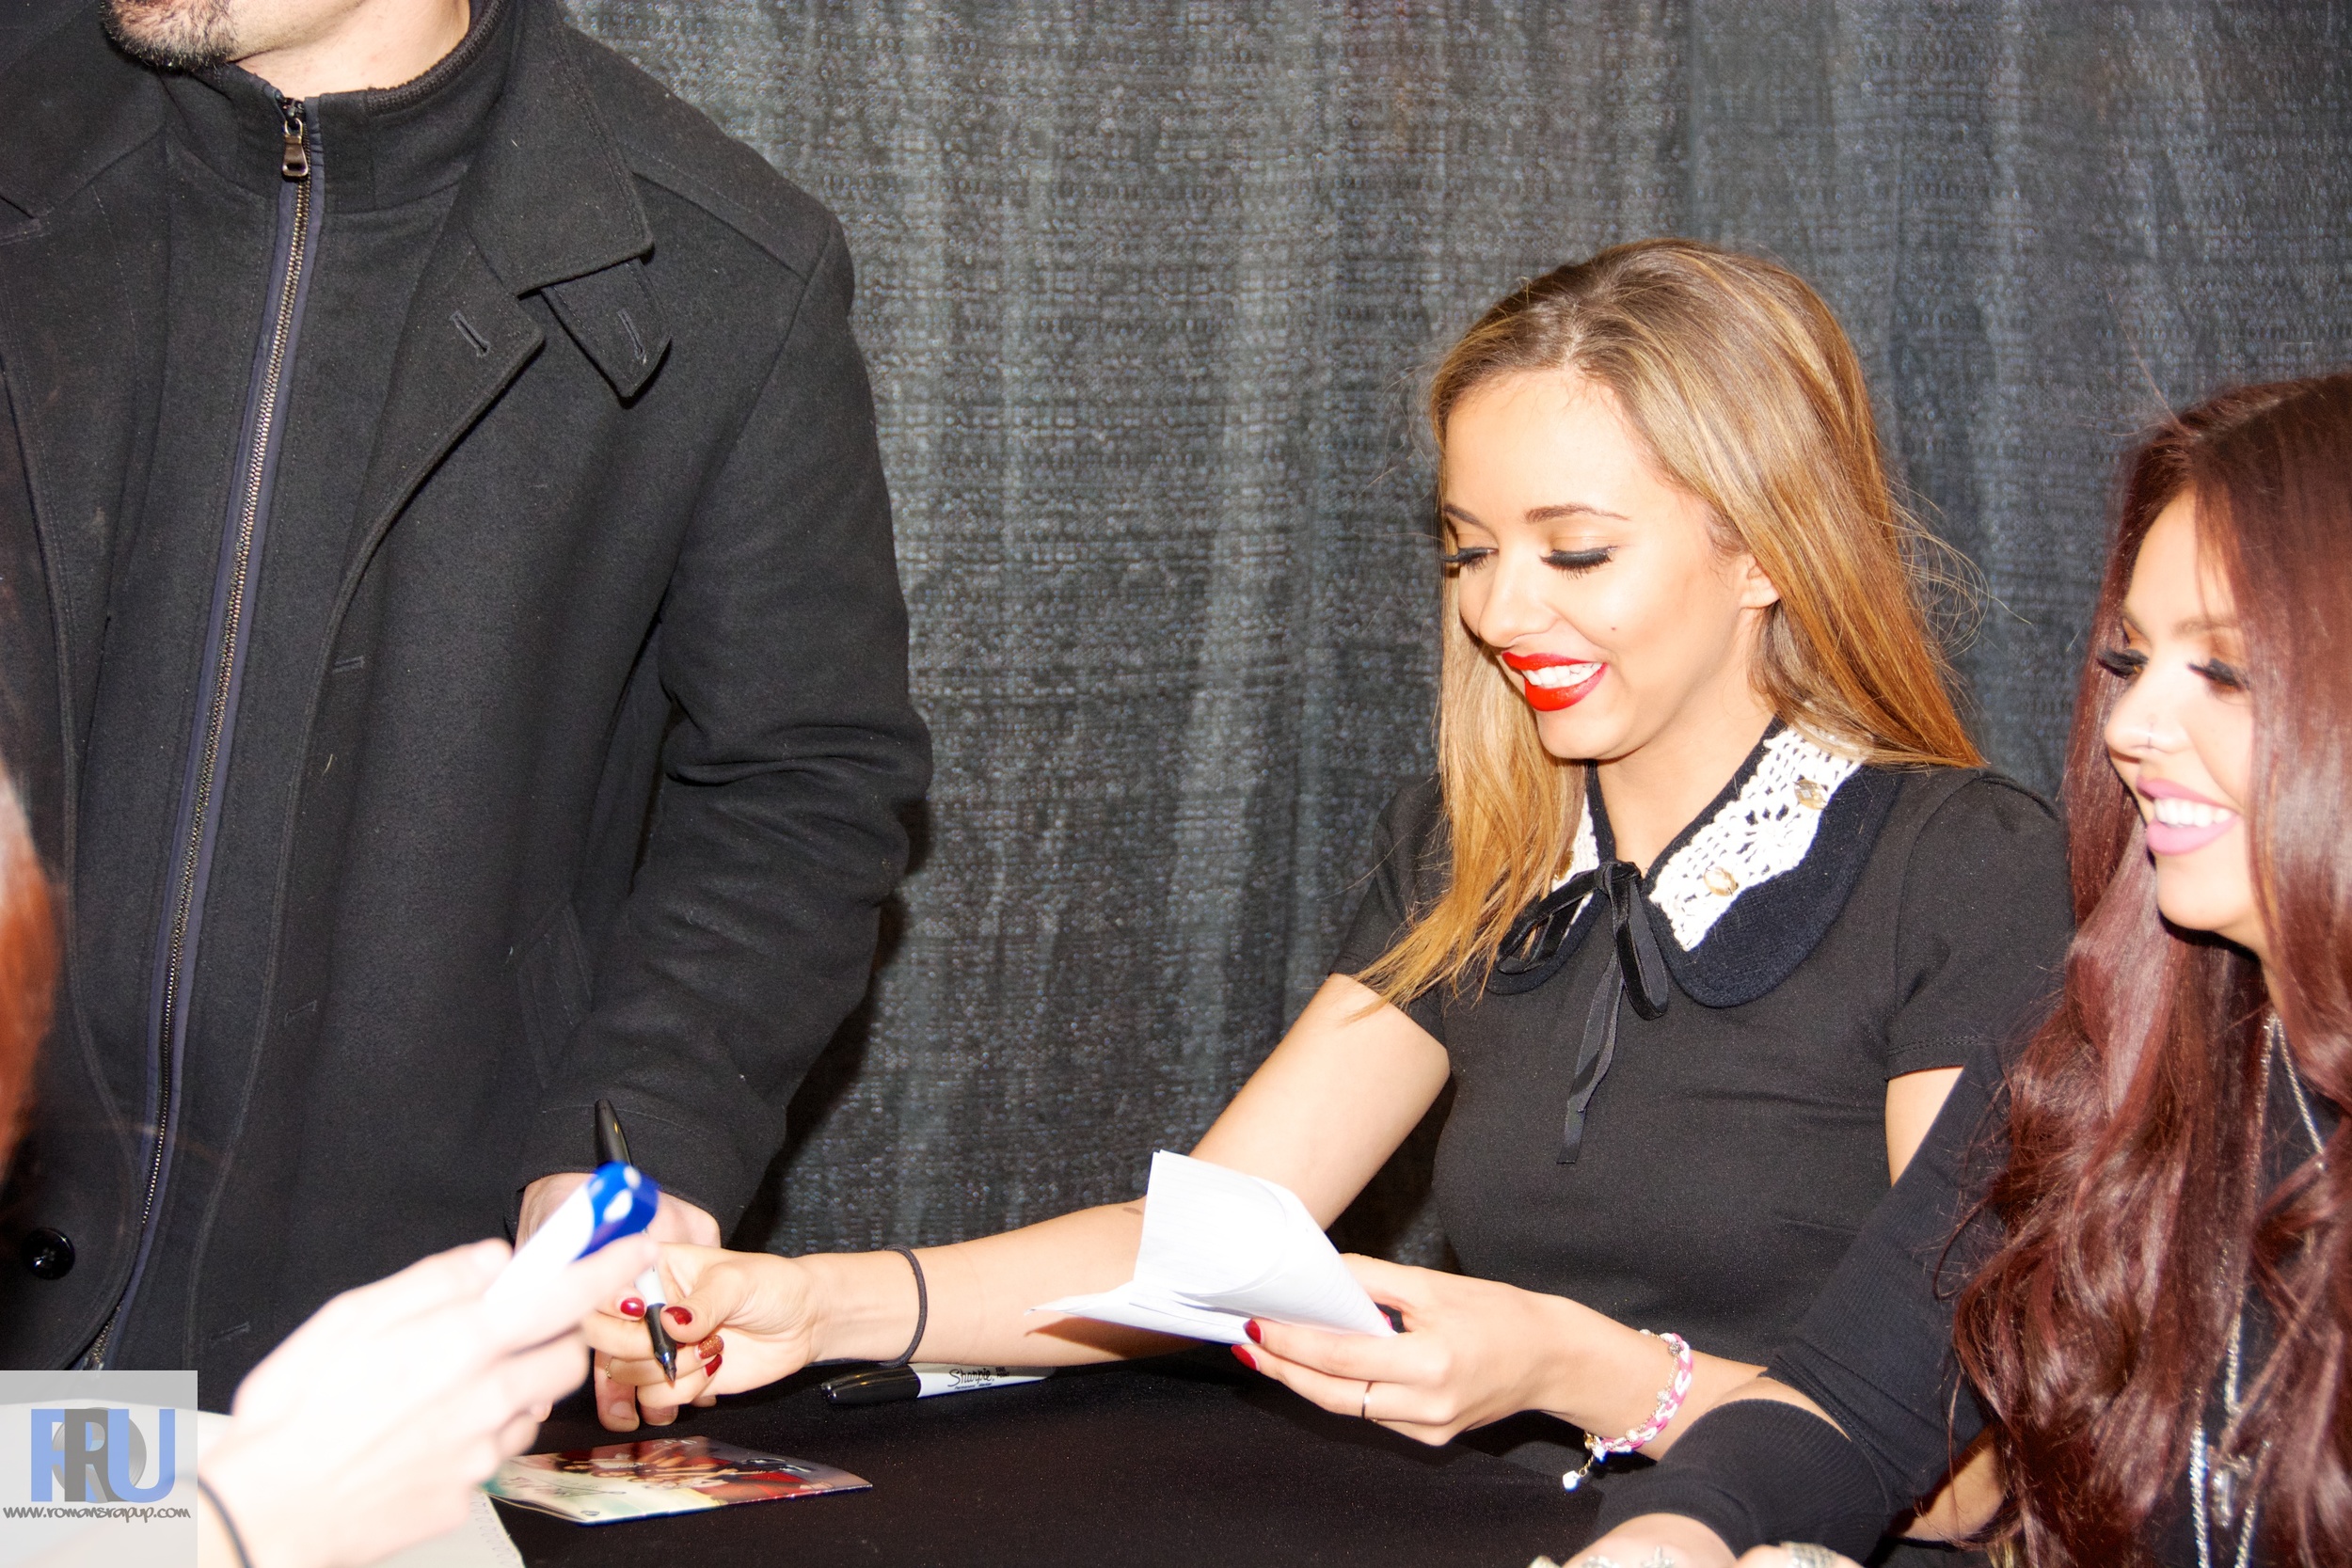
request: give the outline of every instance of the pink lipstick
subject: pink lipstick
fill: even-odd
[[[2144,816],[2145,841],[2151,852],[2159,856],[2183,856],[2198,850],[2220,838],[2239,822],[2239,814],[2228,806],[2166,780],[2143,778],[2135,784],[2136,791],[2150,804]]]

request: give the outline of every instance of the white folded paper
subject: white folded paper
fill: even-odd
[[[1394,1332],[1298,1197],[1279,1183],[1167,1151],[1158,1151],[1152,1160],[1141,1239],[1132,1281],[1111,1291],[1062,1298],[1035,1307],[1153,1331],[1227,1343],[1244,1343],[1246,1321],[1254,1318],[1346,1332],[1386,1336]]]

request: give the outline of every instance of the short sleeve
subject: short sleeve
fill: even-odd
[[[2072,921],[2063,831],[2051,809],[2037,797],[2004,779],[1988,775],[1972,780],[1947,798],[1922,829],[1906,869],[1896,940],[1899,1003],[1887,1034],[1885,1076],[1962,1065],[1981,1046],[2006,1044],[2038,1022],[2060,988]]]
[[[1425,909],[1441,889],[1445,869],[1443,817],[1438,782],[1431,776],[1406,787],[1393,798],[1373,830],[1373,863],[1331,966],[1331,973],[1359,976],[1393,947],[1409,927],[1414,911]],[[1433,990],[1410,1000],[1402,1010],[1435,1037],[1443,1040],[1441,1001]]]

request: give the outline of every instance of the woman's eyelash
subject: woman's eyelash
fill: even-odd
[[[2190,666],[2192,671],[2218,689],[2234,691],[2245,690],[2247,683],[2244,673],[2235,667],[2217,659],[2209,659],[2203,662]]]
[[[2146,652],[2128,648],[2109,648],[2097,655],[2099,664],[2111,673],[2126,681],[2135,679],[2145,671],[2150,661]],[[2242,691],[2248,687],[2245,673],[2238,668],[2216,657],[2188,666],[2191,671],[2217,689],[2230,691]]]
[[[1547,565],[1568,575],[1580,575],[1606,564],[1614,553],[1614,546],[1580,550],[1548,552],[1543,558]],[[1456,569],[1473,569],[1486,563],[1496,552],[1492,546],[1465,546],[1437,558],[1442,566]]]

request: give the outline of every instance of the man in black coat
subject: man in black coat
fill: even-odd
[[[0,740],[71,910],[70,962],[31,1128],[0,1212],[0,1364],[198,1368],[209,1403],[326,1297],[435,1250],[542,1216],[592,1162],[592,1103],[614,1101],[639,1163],[665,1187],[664,1233],[713,1242],[736,1222],[781,1140],[788,1096],[868,982],[880,906],[904,868],[903,818],[928,782],[928,738],[907,698],[904,618],[841,230],[816,201],[537,0],[0,0]]]

